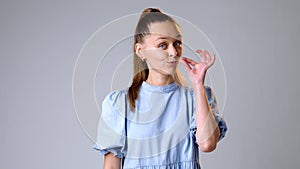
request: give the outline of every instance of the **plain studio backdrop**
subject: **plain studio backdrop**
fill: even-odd
[[[223,1],[128,1],[74,1],[2,0],[0,4],[0,27],[1,58],[0,62],[1,84],[0,92],[1,96],[0,117],[0,169],[16,169],[20,168],[35,169],[61,169],[102,168],[103,162],[98,152],[92,149],[93,143],[81,127],[75,111],[72,95],[72,80],[75,64],[80,50],[91,35],[101,27],[115,19],[134,13],[138,13],[147,7],[157,7],[168,13],[185,18],[203,31],[215,46],[222,61],[226,75],[227,93],[224,114],[229,129],[227,135],[220,143],[215,151],[211,153],[201,153],[201,167],[208,169],[216,168],[233,169],[279,169],[283,168],[298,169],[299,165],[300,140],[298,133],[300,128],[299,79],[299,58],[300,20],[299,1],[259,0],[239,1],[235,0]],[[112,60],[111,65],[119,64],[120,60]]]

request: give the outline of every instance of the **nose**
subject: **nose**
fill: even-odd
[[[177,50],[176,49],[172,44],[170,48],[169,46],[169,50],[168,53],[169,51],[169,56],[173,56],[173,57],[177,56]]]

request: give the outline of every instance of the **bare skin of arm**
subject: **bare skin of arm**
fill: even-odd
[[[215,150],[217,144],[219,139],[220,131],[217,123],[212,112],[211,113],[210,107],[207,100],[206,91],[204,84],[206,73],[208,69],[212,66],[215,61],[215,54],[212,58],[208,52],[209,51],[197,50],[195,51],[201,55],[201,61],[197,63],[193,60],[185,57],[181,57],[181,61],[185,66],[187,70],[195,92],[196,106],[196,122],[197,130],[196,134],[197,142],[200,147],[201,151],[206,152],[210,152]]]
[[[105,155],[104,158],[104,169],[118,169],[122,168],[120,166],[121,161],[120,158],[119,158],[115,156],[111,153],[109,153]]]
[[[197,129],[196,136],[198,145],[199,144],[201,151],[206,152],[210,152],[214,150],[215,150],[217,143],[219,139],[220,131],[217,123],[210,109],[210,107],[207,100],[206,91],[204,86],[198,86],[195,88],[196,104],[196,121]]]

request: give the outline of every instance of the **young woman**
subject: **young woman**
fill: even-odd
[[[166,168],[177,168],[196,169],[200,168],[199,155],[199,149],[204,152],[210,152],[216,149],[218,141],[224,137],[227,130],[226,124],[223,119],[219,116],[216,99],[211,88],[204,85],[205,77],[208,68],[212,66],[215,60],[215,56],[211,56],[207,51],[195,50],[201,57],[201,61],[197,62],[191,59],[182,56],[182,35],[179,25],[169,16],[154,8],[147,8],[142,13],[137,24],[134,39],[134,74],[131,87],[121,90],[115,90],[109,93],[105,98],[102,104],[102,114],[99,122],[97,143],[93,147],[104,155],[104,169],[135,168],[157,169]],[[188,73],[192,85],[192,88],[186,87],[185,82],[178,69],[179,62],[183,63]]]

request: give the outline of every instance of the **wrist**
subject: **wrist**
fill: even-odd
[[[201,92],[201,93],[206,91],[205,85],[203,84],[196,84],[198,85],[193,85],[193,88],[195,92]]]

